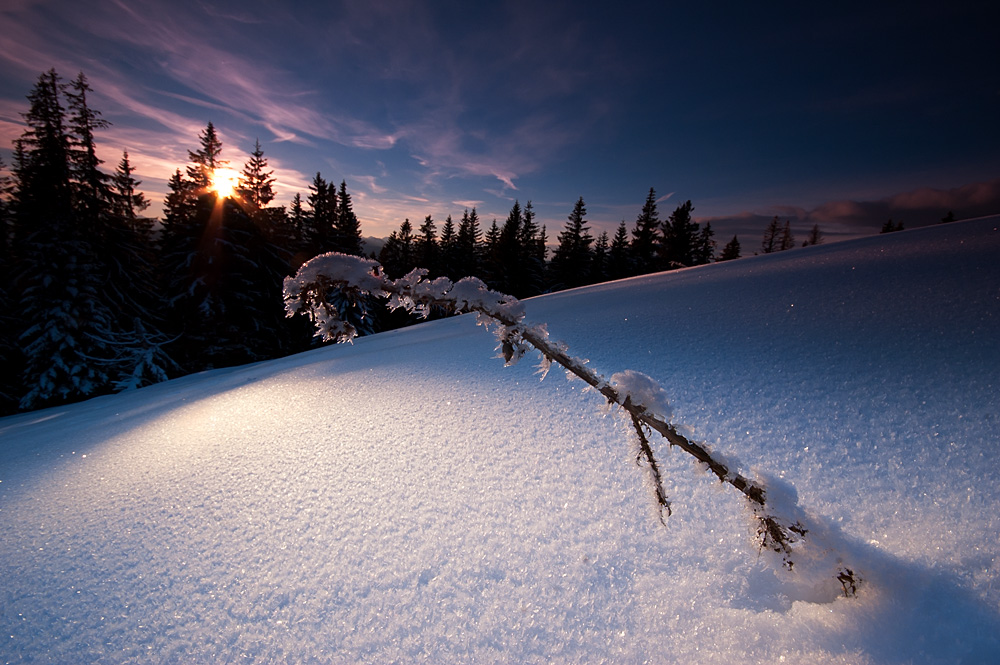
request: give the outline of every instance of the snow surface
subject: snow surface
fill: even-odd
[[[554,371],[541,383],[528,358],[511,368],[495,357],[495,339],[468,316],[436,321],[274,361],[206,373],[84,403],[0,419],[0,662],[220,662],[953,663],[997,663],[1000,644],[1000,232],[998,218],[930,227],[610,283],[524,301],[528,316],[606,377],[632,369],[664,385],[675,422],[714,450],[779,484],[829,530],[828,536],[867,580],[856,598],[817,602],[757,554],[744,500],[653,436],[674,513],[662,527],[625,421],[603,413],[601,397]]]

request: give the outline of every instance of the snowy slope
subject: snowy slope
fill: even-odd
[[[626,425],[601,411],[601,399],[554,371],[541,383],[528,357],[511,369],[495,358],[495,340],[466,315],[270,362],[207,373],[85,403],[0,419],[0,662],[238,662],[989,663],[1000,653],[1000,415],[1000,221],[996,218],[909,231],[617,282],[525,301],[528,314],[605,376],[630,367],[655,377],[670,393],[675,421],[749,472],[757,469],[795,485],[801,504],[836,533],[844,553],[868,580],[857,598],[811,603],[757,555],[742,500],[655,438],[674,512],[661,527]]]

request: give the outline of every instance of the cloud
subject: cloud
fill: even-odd
[[[350,178],[356,182],[361,182],[366,186],[367,190],[376,195],[385,193],[388,191],[386,187],[380,186],[376,181],[375,176],[369,175],[354,175]]]
[[[759,237],[774,216],[790,221],[793,231],[803,236],[816,224],[829,240],[845,239],[878,233],[885,222],[890,219],[904,224],[905,228],[913,228],[938,223],[949,211],[959,220],[1000,213],[1000,178],[993,180],[973,183],[950,189],[924,187],[900,193],[875,201],[842,200],[827,202],[809,209],[795,206],[772,206],[760,211],[701,218],[700,222],[711,222],[717,237],[729,237],[734,234],[754,238]]]
[[[161,97],[165,96],[227,113],[264,126],[281,139],[302,141],[306,135],[358,148],[383,150],[393,147],[397,136],[361,119],[324,106],[323,96],[301,85],[293,72],[273,64],[264,50],[248,49],[245,35],[231,26],[232,20],[218,20],[220,12],[205,6],[199,8],[215,18],[212,22],[188,6],[138,1],[81,6],[71,5],[61,8],[73,30],[60,29],[31,7],[10,17],[10,23],[0,36],[0,55],[8,66],[13,65],[35,76],[51,67],[67,73],[83,68],[91,79],[118,85],[117,100],[144,117],[160,120]],[[280,8],[268,8],[270,21],[280,21]],[[244,26],[250,19],[250,14],[243,10],[238,21]],[[130,60],[128,68],[120,66],[124,57]]]

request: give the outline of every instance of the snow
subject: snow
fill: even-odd
[[[865,579],[855,598],[832,597],[828,581],[770,567],[754,546],[745,500],[653,435],[673,511],[663,527],[635,455],[630,422],[603,413],[604,398],[555,372],[541,382],[530,362],[508,367],[495,357],[496,340],[468,316],[440,320],[274,361],[206,373],[65,407],[0,418],[0,662],[270,662],[957,663],[994,663],[1000,643],[1000,445],[1000,220],[995,218],[924,228],[616,282],[523,301],[526,322],[538,323],[601,374],[640,391],[642,374],[667,392],[655,396],[687,434],[769,485],[769,497],[807,511],[830,555],[851,563]]]

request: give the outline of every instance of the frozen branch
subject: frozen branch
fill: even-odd
[[[637,432],[641,456],[645,458],[653,478],[662,522],[664,513],[670,515],[670,505],[664,490],[658,465],[643,428],[658,432],[667,442],[694,457],[721,481],[733,487],[746,498],[755,517],[761,548],[778,554],[784,566],[790,570],[796,562],[796,548],[810,531],[803,518],[779,516],[769,500],[766,486],[744,476],[704,446],[685,437],[669,422],[666,414],[656,413],[654,404],[644,404],[639,395],[651,396],[650,390],[662,392],[656,382],[635,372],[616,374],[610,383],[587,366],[584,361],[569,355],[565,345],[550,340],[544,325],[525,325],[523,305],[513,297],[490,290],[480,279],[467,277],[454,283],[445,278],[427,280],[427,271],[418,269],[397,280],[388,279],[376,261],[335,253],[320,255],[304,264],[295,277],[285,278],[284,295],[288,316],[303,312],[312,319],[320,336],[327,340],[350,341],[358,332],[340,319],[328,299],[334,290],[349,296],[368,293],[389,298],[389,306],[425,315],[432,306],[454,313],[474,312],[481,316],[479,320],[497,335],[502,356],[507,364],[513,364],[524,355],[526,343],[543,355],[543,371],[554,361],[597,391],[611,404],[616,405],[628,414]],[[846,595],[852,595],[859,580],[851,570],[841,567],[836,574]],[[645,380],[646,385],[633,389],[637,375]],[[791,513],[797,512],[793,501]]]

